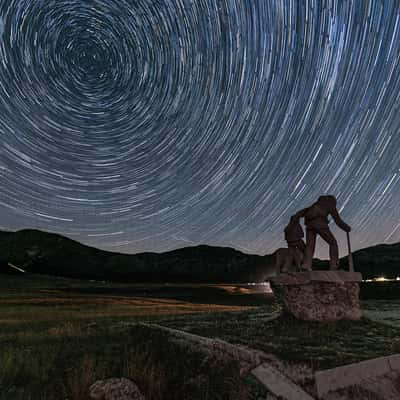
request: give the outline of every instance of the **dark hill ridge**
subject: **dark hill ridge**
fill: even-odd
[[[1,258],[16,265],[31,273],[35,273],[85,279],[124,281],[167,281],[206,282],[261,281],[273,273],[274,261],[272,256],[249,255],[228,247],[216,247],[204,245],[183,248],[163,253],[152,253],[148,252],[131,255],[109,252],[90,247],[60,235],[36,230],[23,230],[15,232],[0,232],[0,250]]]
[[[359,267],[360,272],[362,272],[365,278],[371,278],[383,275],[387,278],[395,278],[400,276],[400,243],[394,244],[382,244],[363,249],[360,250],[354,253],[354,261],[356,268]]]
[[[1,259],[32,273],[87,279],[141,282],[149,281],[158,282],[162,281],[211,282],[238,282],[261,281],[274,274],[275,258],[273,254],[262,256],[245,254],[232,248],[203,245],[183,248],[162,253],[154,253],[148,252],[131,255],[109,252],[87,246],[58,234],[28,229],[15,232],[0,231],[0,249]],[[393,277],[400,275],[400,243],[391,245],[379,245],[357,251],[353,254],[356,270],[363,273],[364,278],[380,276]],[[315,269],[326,269],[329,264],[325,261],[315,260]],[[345,267],[347,263],[347,257],[340,262]]]

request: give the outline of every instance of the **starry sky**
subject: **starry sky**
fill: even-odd
[[[55,0],[0,0],[0,229],[36,228],[59,233],[93,246],[119,252],[164,251],[202,243],[233,247],[247,253],[266,254],[283,245],[283,229],[292,214],[315,201],[320,194],[335,194],[343,219],[353,227],[352,240],[355,249],[378,243],[400,242],[400,4],[394,0]],[[344,256],[345,233],[335,229]],[[327,246],[321,246],[318,255],[325,255]]]

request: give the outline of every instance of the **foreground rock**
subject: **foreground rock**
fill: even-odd
[[[271,286],[274,293],[286,312],[301,320],[316,321],[335,321],[344,319],[351,320],[359,320],[361,316],[359,297],[359,283],[362,279],[361,274],[356,272],[338,271],[313,271],[309,272],[303,272],[282,274],[270,280]]]
[[[131,381],[125,378],[113,378],[111,379],[103,380],[95,382],[89,389],[90,393],[90,398],[93,400],[145,400],[145,397],[141,393],[137,386]]]

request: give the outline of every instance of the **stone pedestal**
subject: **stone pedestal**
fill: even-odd
[[[295,317],[301,320],[316,321],[334,321],[343,319],[354,320],[360,319],[361,313],[359,299],[359,283],[362,279],[361,274],[356,272],[338,271],[312,271],[308,272],[302,272],[282,274],[270,280],[272,290],[285,311],[291,314]]]

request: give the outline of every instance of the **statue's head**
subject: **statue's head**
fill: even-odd
[[[337,201],[335,196],[331,195],[323,195],[318,198],[318,202],[324,204],[328,205],[330,207],[336,207]]]

